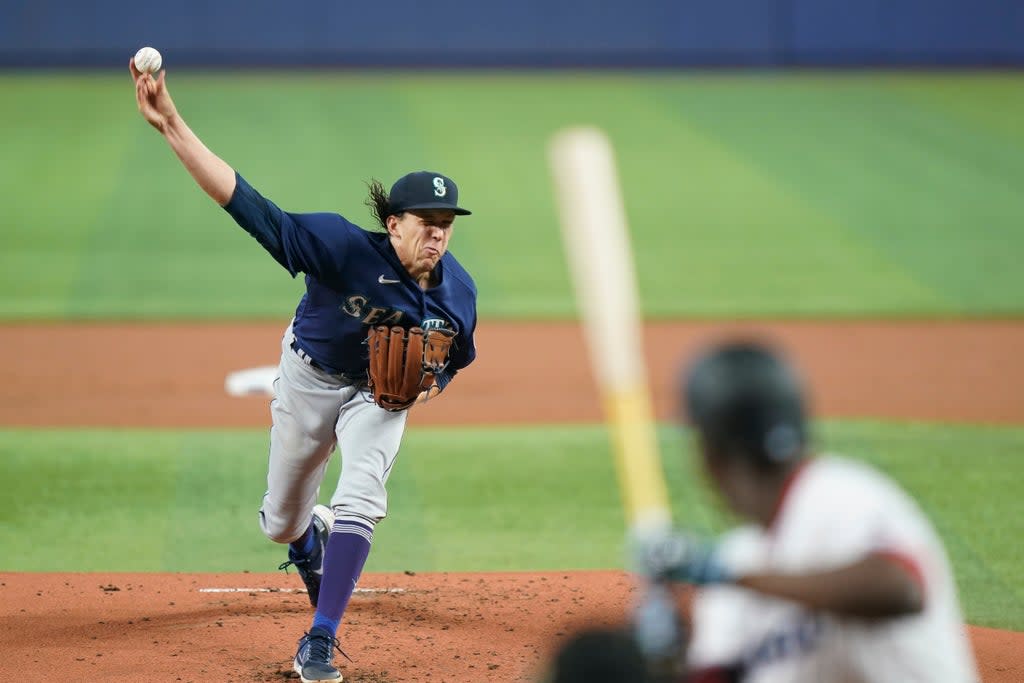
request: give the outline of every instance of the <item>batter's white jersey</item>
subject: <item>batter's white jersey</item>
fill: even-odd
[[[724,563],[739,574],[753,572],[809,572],[839,568],[873,553],[885,553],[912,568],[924,588],[924,610],[918,615],[871,621],[815,613],[792,603],[727,585],[699,589],[694,602],[694,632],[688,658],[694,670],[740,662],[745,670],[744,683],[863,683],[973,683],[979,680],[956,595],[955,585],[943,545],[929,522],[909,496],[882,474],[864,464],[833,456],[811,459],[794,474],[770,528],[747,526],[726,534],[722,548]]]

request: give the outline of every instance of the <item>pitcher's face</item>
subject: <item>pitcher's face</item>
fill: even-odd
[[[431,272],[446,252],[451,235],[455,215],[452,210],[442,209],[418,209],[405,212],[400,216],[388,216],[388,231],[393,246],[402,264],[414,279],[420,280]]]

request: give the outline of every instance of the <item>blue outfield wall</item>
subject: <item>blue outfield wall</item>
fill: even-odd
[[[869,65],[1024,65],[1024,0],[633,0],[627,4],[597,0],[390,0],[384,3],[337,0],[178,0],[174,3],[132,3],[121,0],[0,0],[0,66],[120,66],[140,45],[155,45],[173,65],[486,66],[679,66],[722,65],[758,66]]]

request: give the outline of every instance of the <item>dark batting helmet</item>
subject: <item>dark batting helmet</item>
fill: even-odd
[[[794,370],[775,352],[766,346],[755,342],[737,341],[716,345],[703,354],[686,370],[681,383],[682,403],[686,417],[701,435],[715,457],[741,457],[763,467],[775,467],[801,456],[806,442],[806,422],[803,387]]]

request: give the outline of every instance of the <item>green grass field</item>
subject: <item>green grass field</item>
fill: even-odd
[[[260,534],[255,513],[264,489],[267,432],[63,431],[49,432],[0,431],[2,521],[0,525],[1,571],[274,571],[284,552]],[[624,567],[622,542],[624,525],[606,434],[595,425],[539,429],[410,429],[390,485],[390,517],[378,527],[368,571],[532,570]],[[967,615],[974,623],[1024,629],[1024,569],[1017,540],[1024,537],[1024,517],[1015,514],[1018,484],[1024,477],[1024,428],[990,428],[843,422],[824,424],[819,437],[824,448],[862,457],[889,472],[915,495],[944,538],[957,574]],[[670,427],[660,433],[678,523],[703,530],[722,529],[724,521],[695,473],[687,439]],[[331,490],[337,475],[337,458],[326,479]]]
[[[569,123],[594,123],[607,129],[617,149],[646,313],[652,316],[1020,315],[1024,310],[1024,271],[1016,262],[1024,247],[1024,196],[1016,182],[1024,176],[1024,75],[1016,74],[600,74],[218,74],[170,71],[169,82],[181,112],[208,144],[286,210],[336,210],[369,227],[364,182],[373,176],[388,183],[410,169],[435,168],[455,177],[474,216],[460,222],[452,247],[478,279],[484,317],[564,317],[574,314],[556,221],[544,148],[551,133]],[[278,317],[293,306],[299,286],[195,186],[157,134],[137,114],[127,73],[83,75],[0,75],[1,142],[10,163],[0,165],[0,185],[7,195],[0,266],[0,318],[217,318]]]
[[[369,227],[364,182],[373,177],[389,182],[409,169],[432,168],[454,176],[474,216],[459,221],[451,248],[477,277],[481,318],[564,318],[575,316],[544,154],[549,135],[568,123],[604,126],[616,147],[636,254],[644,313],[649,317],[955,317],[1024,315],[1024,192],[1024,75],[1013,73],[564,73],[374,74],[210,73],[172,71],[168,79],[179,108],[205,141],[285,210],[336,210]],[[281,319],[292,311],[302,289],[195,187],[161,139],[138,117],[128,74],[0,74],[0,183],[7,208],[0,233],[0,319]],[[254,521],[265,478],[266,431],[0,430],[0,571],[272,571],[282,559],[281,549],[263,538]],[[379,529],[368,570],[461,570],[620,567],[623,522],[604,431],[596,425],[555,428],[411,430],[391,483],[392,515]],[[1024,518],[1018,513],[1024,426],[1001,428],[831,421],[820,431],[823,445],[876,462],[916,495],[948,544],[968,617],[974,623],[1024,630]],[[685,455],[665,460],[679,522],[713,530],[724,524]],[[665,453],[686,453],[686,443],[667,427],[661,433]]]

